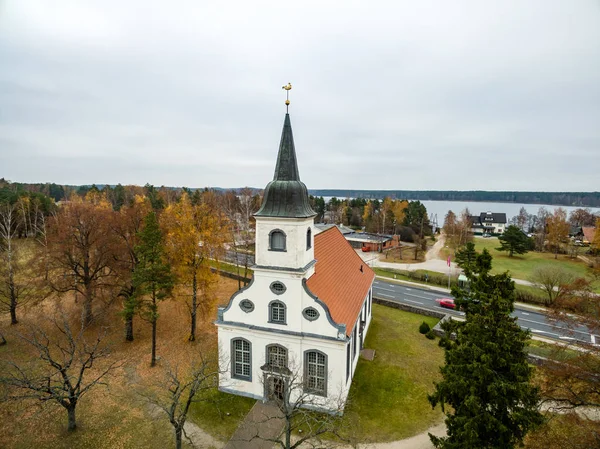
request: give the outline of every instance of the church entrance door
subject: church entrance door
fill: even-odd
[[[284,378],[277,376],[269,376],[267,379],[267,400],[272,401],[282,401],[284,398],[285,386],[285,382]]]

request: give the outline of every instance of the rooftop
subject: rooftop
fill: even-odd
[[[314,247],[316,263],[315,272],[307,281],[307,286],[311,292],[327,305],[333,320],[339,324],[346,324],[347,337],[351,335],[355,323],[360,313],[364,300],[368,293],[376,274],[360,257],[350,245],[336,226],[314,236],[315,243]]]

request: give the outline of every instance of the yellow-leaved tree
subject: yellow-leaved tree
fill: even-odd
[[[166,234],[166,245],[168,257],[177,274],[180,281],[191,287],[191,297],[188,304],[191,320],[191,329],[189,340],[193,342],[196,338],[196,325],[198,309],[205,312],[209,309],[214,299],[211,294],[218,275],[211,271],[210,259],[218,260],[222,254],[224,246],[226,221],[224,216],[212,202],[201,202],[193,205],[188,194],[184,191],[178,203],[173,203],[167,207],[161,217]]]

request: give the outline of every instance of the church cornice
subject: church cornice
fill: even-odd
[[[292,336],[306,338],[311,338],[336,342],[346,342],[347,340],[345,333],[343,334],[343,338],[333,337],[318,334],[302,332],[293,331],[285,329],[265,327],[232,321],[224,321],[220,319],[213,323],[218,326],[228,326],[245,329]]]
[[[261,270],[270,270],[282,272],[303,273],[307,271],[317,263],[316,259],[314,259],[303,267],[297,268],[291,268],[276,266],[254,265],[251,268],[254,270],[258,269]]]

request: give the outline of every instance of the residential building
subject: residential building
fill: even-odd
[[[496,234],[501,234],[505,231],[507,224],[506,213],[493,213],[489,211],[487,212],[483,212],[478,216],[472,216],[470,217],[472,224],[472,232],[476,235],[489,234],[487,235]]]

